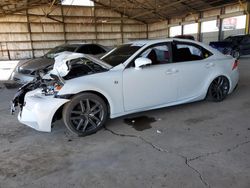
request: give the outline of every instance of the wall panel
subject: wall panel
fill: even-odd
[[[107,46],[115,46],[119,45],[123,42],[132,40],[145,39],[147,35],[146,25],[140,22],[123,17],[118,13],[99,6],[93,7],[67,6],[54,6],[51,8],[47,6],[30,9],[26,12],[25,11],[15,15],[7,15],[3,17],[0,17],[0,59],[8,59],[25,58],[38,57],[43,55],[50,49],[65,42],[70,43],[98,43]]]
[[[84,42],[89,43],[97,43],[108,46],[116,46],[129,41],[143,39],[152,39],[167,38],[169,35],[169,31],[170,27],[177,26],[183,24],[201,22],[208,20],[214,20],[220,17],[221,9],[217,8],[213,10],[208,10],[201,13],[202,17],[200,19],[199,16],[196,12],[184,17],[176,17],[155,23],[146,24],[136,20],[130,19],[126,16],[111,10],[99,6],[91,7],[69,6],[53,6],[51,9],[48,5],[42,7],[34,8],[27,11],[22,11],[18,14],[7,15],[0,17],[0,59],[12,59],[38,57],[42,55],[52,48],[65,42],[70,43]],[[203,42],[208,43],[211,41],[218,40],[218,32],[210,32],[206,33],[202,33],[201,38]],[[236,5],[224,7],[225,13],[224,17],[235,12],[241,14],[243,9],[242,6]],[[243,29],[232,31],[226,31],[222,34],[226,37],[232,34],[237,34],[244,33]],[[194,36],[198,38],[196,33]]]

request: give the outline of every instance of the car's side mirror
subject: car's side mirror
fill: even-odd
[[[141,67],[147,65],[152,64],[152,61],[148,58],[142,57],[140,57],[136,59],[135,62],[135,69],[141,69]]]

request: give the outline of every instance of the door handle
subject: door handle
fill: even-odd
[[[179,70],[175,69],[168,69],[166,72],[166,74],[171,75],[169,74],[174,74],[179,72]]]
[[[172,74],[174,73],[170,70],[168,70],[167,69],[166,74],[170,75],[168,74]]]
[[[206,66],[207,68],[214,67],[214,63],[210,63],[212,62],[206,64]]]

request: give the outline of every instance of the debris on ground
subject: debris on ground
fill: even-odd
[[[163,132],[160,130],[155,131],[159,134],[161,134]]]

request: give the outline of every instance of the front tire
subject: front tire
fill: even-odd
[[[225,99],[229,91],[230,85],[228,79],[224,76],[220,76],[216,78],[215,78],[211,84],[210,85],[208,90],[207,99],[208,99],[215,102],[219,102]]]
[[[107,106],[103,99],[100,97],[92,93],[82,93],[73,97],[71,101],[64,106],[63,111],[63,120],[67,128],[73,133],[79,136],[84,136],[92,134],[96,132],[102,128],[107,119],[108,109],[107,111]]]

